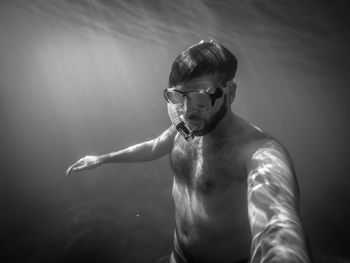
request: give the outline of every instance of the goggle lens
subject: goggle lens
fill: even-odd
[[[192,106],[193,106],[200,109],[208,109],[210,105],[210,98],[207,94],[199,92],[189,92],[185,94],[182,93],[175,90],[165,90],[164,95],[167,101],[176,107],[183,107],[185,99],[185,97],[188,99]]]

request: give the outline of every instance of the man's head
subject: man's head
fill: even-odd
[[[185,50],[177,57],[172,65],[171,71],[169,77],[169,85],[166,96],[169,102],[173,102],[180,113],[184,115],[185,120],[189,128],[193,130],[193,134],[197,136],[201,136],[213,130],[226,114],[234,100],[236,84],[232,81],[235,75],[237,67],[237,60],[231,52],[221,45],[212,41],[210,42],[201,42]]]
[[[212,74],[217,74],[221,76],[223,81],[227,81],[232,80],[235,76],[237,68],[237,59],[228,49],[221,45],[212,41],[206,42],[201,41],[201,42],[186,49],[176,58],[172,65],[169,77],[169,87],[173,87],[177,85],[202,76]]]

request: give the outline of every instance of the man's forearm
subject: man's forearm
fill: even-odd
[[[116,152],[111,153],[98,156],[98,160],[99,164],[115,162],[141,162],[155,160],[168,153],[171,152],[174,140],[176,133],[176,129],[172,126],[171,126],[161,134],[157,138],[134,145]]]
[[[276,222],[267,226],[264,231],[260,232],[256,237],[255,235],[252,245],[252,254],[251,263],[265,263],[269,262],[276,263],[310,263],[311,260],[309,252],[305,243],[305,239],[302,228],[300,227],[299,223],[291,220],[287,220],[280,222]]]
[[[143,142],[129,147],[116,152],[105,154],[98,156],[99,162],[100,164],[118,162],[140,162],[149,161],[153,160],[157,158],[154,151],[154,140],[150,140],[150,141]]]

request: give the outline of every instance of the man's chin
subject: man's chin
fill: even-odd
[[[207,131],[204,124],[202,122],[201,124],[193,125],[194,126],[189,126],[189,128],[194,136],[202,136],[208,133],[207,132]]]
[[[187,125],[190,130],[193,131],[200,130],[203,126],[203,122],[201,121],[187,121]]]

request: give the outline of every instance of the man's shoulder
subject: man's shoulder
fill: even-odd
[[[286,155],[286,156],[289,155],[288,151],[284,145],[281,142],[274,138],[271,137],[257,150],[262,152],[265,151],[279,153],[279,154]]]
[[[273,164],[281,164],[285,165],[294,172],[294,167],[292,159],[287,149],[282,143],[277,140],[273,138],[271,138],[265,142],[256,149],[252,155],[250,161],[250,163],[256,163],[261,162]]]
[[[291,158],[289,153],[287,149],[283,144],[268,133],[260,128],[256,126],[245,121],[245,125],[244,131],[240,137],[236,139],[241,140],[241,148],[244,153],[247,163],[257,158],[263,154],[265,156],[275,156],[281,158],[285,160],[289,163],[291,163]]]
[[[253,141],[266,138],[272,138],[272,136],[268,133],[262,129],[246,120],[240,116],[234,115],[234,119],[233,124],[231,127],[232,135],[233,138],[238,140],[250,142]]]
[[[233,145],[239,149],[244,154],[245,158],[250,159],[250,158],[256,150],[262,147],[267,143],[274,140],[274,138],[264,131],[258,127],[248,122],[242,118],[239,118],[238,123],[234,129],[240,130],[238,134],[233,131],[234,135],[232,137],[232,141]]]

